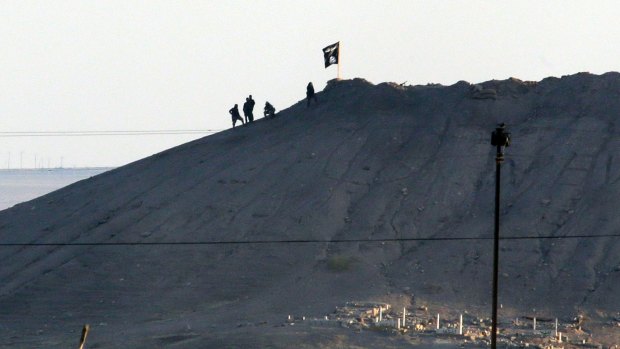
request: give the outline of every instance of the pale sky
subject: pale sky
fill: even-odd
[[[310,81],[321,91],[328,80],[336,77],[337,67],[324,68],[321,48],[341,41],[341,72],[343,78],[362,77],[374,83],[390,81],[414,84],[440,83],[448,85],[463,79],[472,83],[511,77],[534,80],[586,71],[597,74],[620,70],[620,4],[616,1],[438,1],[345,1],[341,0],[315,1],[111,1],[49,1],[5,0],[0,3],[0,132],[35,131],[72,131],[225,129],[231,126],[228,110],[236,103],[241,106],[247,95],[252,94],[257,102],[254,115],[261,115],[265,100],[270,100],[279,111],[304,98],[306,84]],[[0,168],[33,167],[35,155],[39,166],[59,166],[62,157],[64,166],[119,166],[193,139],[200,135],[45,137],[0,137]]]

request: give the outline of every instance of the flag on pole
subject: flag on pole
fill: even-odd
[[[328,46],[324,48],[323,47],[324,58],[325,68],[333,64],[338,64],[339,58],[339,42],[336,43]]]

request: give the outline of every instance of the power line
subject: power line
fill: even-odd
[[[83,136],[123,136],[146,135],[180,135],[203,134],[211,134],[222,131],[218,129],[187,129],[183,130],[111,130],[89,131],[24,131],[4,132],[0,132],[0,137],[4,138],[15,137],[60,137]]]
[[[192,134],[213,133],[223,131],[223,129],[183,129],[179,130],[106,130],[66,131],[8,131],[0,132],[0,137],[22,137],[45,136],[91,136],[114,135],[148,135],[152,134],[156,135],[163,134]],[[579,129],[572,127],[559,127],[547,126],[525,125],[515,125],[514,129],[524,129],[526,132],[536,130],[562,131],[566,131],[574,133],[602,133],[606,130],[597,130]],[[431,130],[439,132],[440,130],[435,127],[416,127],[415,130]],[[482,130],[471,130],[474,132],[482,132]],[[613,140],[619,137],[614,135]]]
[[[493,237],[427,237],[425,238],[396,238],[374,239],[336,239],[332,240],[312,239],[288,240],[257,240],[237,241],[233,240],[225,241],[190,241],[168,242],[91,242],[45,243],[0,243],[0,247],[56,246],[181,246],[204,245],[236,245],[259,244],[298,244],[321,243],[365,243],[380,242],[384,243],[393,242],[413,242],[418,241],[431,242],[435,241],[439,242],[444,241],[478,241],[493,240]],[[620,237],[620,234],[601,234],[597,235],[574,235],[552,236],[512,236],[500,237],[500,240],[527,240],[550,239],[580,239],[595,238]]]

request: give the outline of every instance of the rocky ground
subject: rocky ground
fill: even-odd
[[[614,126],[620,114],[620,73],[580,74],[528,83],[515,79],[486,82],[475,86],[463,81],[453,85],[403,86],[387,83],[373,85],[361,79],[332,82],[318,96],[318,104],[307,109],[303,101],[280,112],[276,118],[221,132],[155,155],[0,212],[0,242],[5,243],[120,243],[124,245],[0,246],[0,347],[22,348],[74,346],[84,323],[92,324],[88,347],[292,347],[322,348],[326,347],[423,346],[427,343],[403,343],[404,338],[334,329],[302,329],[278,326],[289,313],[319,316],[352,299],[413,305],[421,302],[452,308],[490,311],[492,248],[494,176],[494,150],[489,135],[499,121],[507,123],[513,142],[507,150],[502,179],[502,237],[552,237],[618,234],[620,194],[620,129]],[[614,237],[502,240],[500,246],[500,316],[514,313],[553,317],[581,315],[605,323],[620,312],[620,238]],[[455,238],[478,237],[482,240],[316,242],[244,244],[142,245],[138,243],[282,240],[374,240],[408,238]],[[617,328],[603,327],[609,345],[620,341]]]

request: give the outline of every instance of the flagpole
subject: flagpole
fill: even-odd
[[[340,69],[341,61],[341,57],[340,59],[342,47],[341,42],[339,42],[338,47],[338,62],[337,67],[338,65],[337,76],[337,80],[341,80]]]

